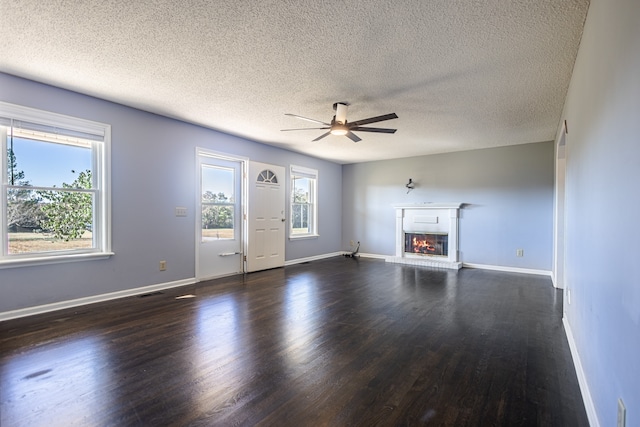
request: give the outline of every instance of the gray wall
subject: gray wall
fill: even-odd
[[[399,203],[443,202],[461,202],[467,205],[462,209],[459,226],[461,262],[550,271],[552,266],[554,151],[552,142],[514,146],[348,165],[343,167],[343,247],[348,248],[350,240],[361,241],[361,252],[384,255],[395,255],[395,214],[392,204]],[[410,177],[418,184],[408,195],[405,185]],[[518,248],[524,249],[524,257],[515,257]]]
[[[0,312],[191,278],[195,277],[195,231],[196,182],[195,147],[201,147],[247,157],[257,161],[285,166],[292,164],[319,169],[319,238],[286,242],[286,259],[290,260],[340,251],[341,231],[341,165],[260,144],[204,128],[140,111],[102,100],[0,73],[0,100],[26,106],[111,124],[112,130],[112,239],[115,256],[108,260],[89,261],[32,267],[0,269]],[[190,212],[186,218],[174,217],[175,206],[187,206]],[[158,271],[158,260],[167,260],[167,272]]]
[[[571,305],[565,300],[565,316],[571,330],[600,425],[606,426],[616,425],[616,401],[621,396],[627,408],[627,426],[640,426],[640,246],[640,227],[638,219],[640,210],[640,53],[640,2],[636,0],[592,0],[590,7],[565,106],[564,117],[568,123],[566,154],[566,236],[565,293],[571,291]]]

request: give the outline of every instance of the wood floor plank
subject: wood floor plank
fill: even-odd
[[[562,294],[545,277],[466,269],[457,272],[386,263],[369,259],[335,258],[277,269],[224,278],[140,297],[133,297],[0,323],[0,425],[5,426],[256,426],[390,426],[413,425],[450,426],[584,426],[588,424],[561,321]],[[194,294],[195,298],[175,299],[182,294]]]

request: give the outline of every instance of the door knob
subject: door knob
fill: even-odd
[[[285,222],[286,220],[287,219],[283,218],[282,217],[281,222]]]

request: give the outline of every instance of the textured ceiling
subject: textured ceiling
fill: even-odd
[[[65,88],[340,163],[348,163],[552,140],[557,129],[588,6],[588,0],[350,0],[266,0],[260,1],[132,0],[0,0],[0,71]],[[325,131],[280,132],[286,128],[316,127],[312,124],[283,114],[292,113],[328,122],[333,115],[332,104],[338,101],[349,102],[348,121],[395,112],[400,118],[371,126],[398,128],[394,135],[358,132],[363,141],[355,143],[343,136],[330,136],[318,142],[310,141]]]

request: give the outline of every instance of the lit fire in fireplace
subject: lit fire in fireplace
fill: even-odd
[[[440,256],[448,256],[448,236],[445,234],[411,233],[405,233],[405,252],[409,253],[429,255]]]
[[[436,247],[426,238],[420,239],[415,236],[412,239],[412,248],[414,253],[429,253],[429,252],[433,253],[436,251]]]

